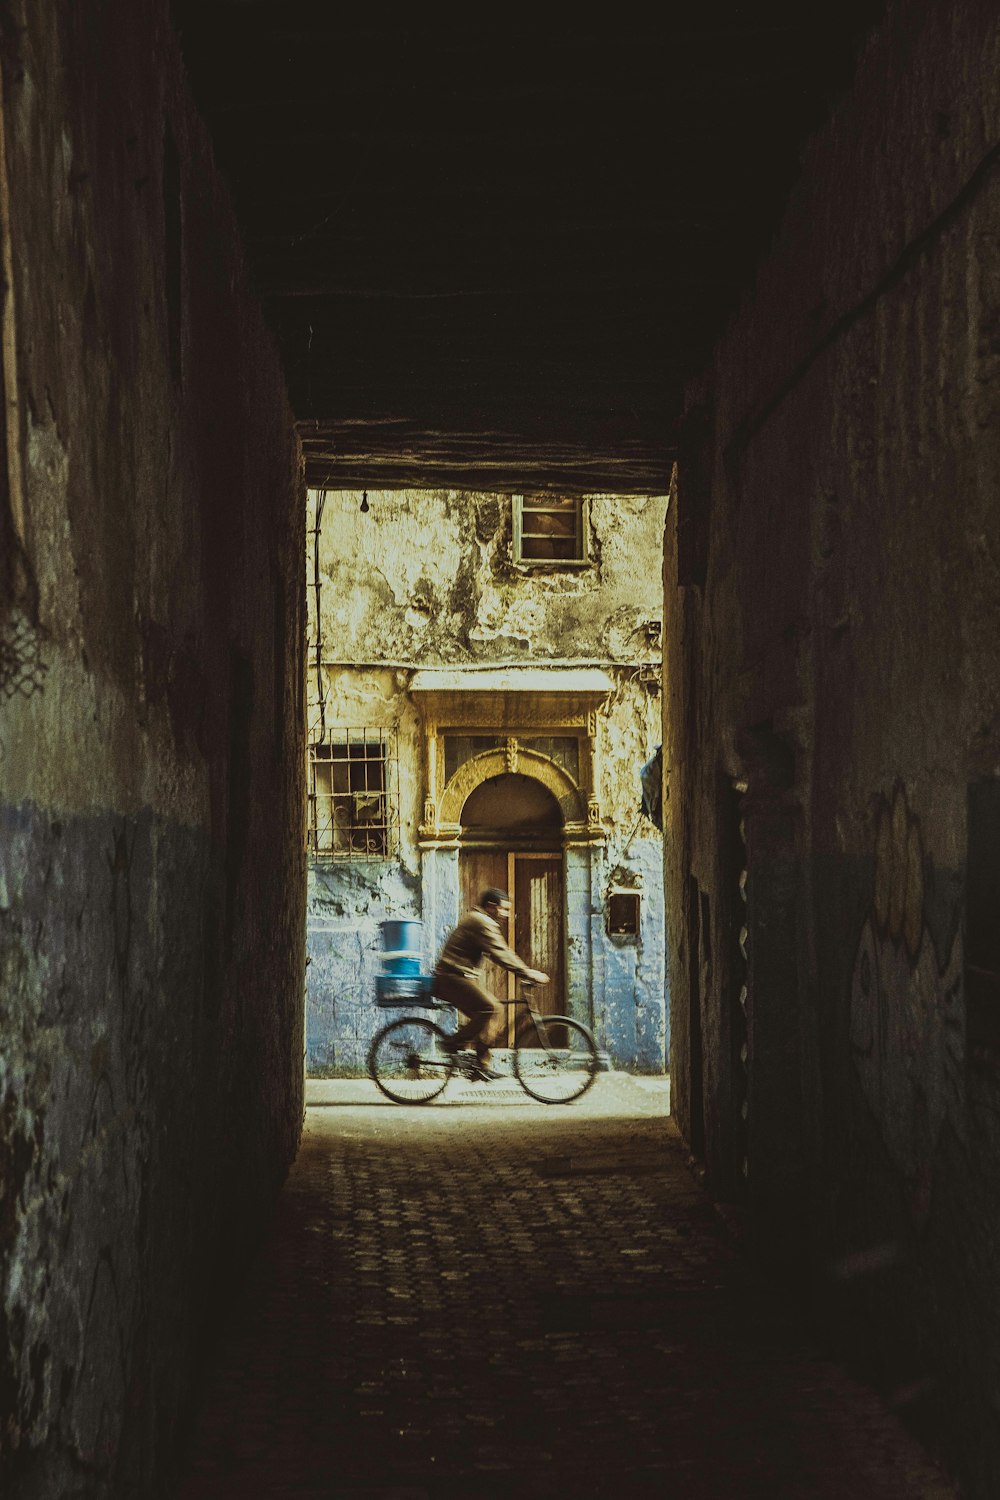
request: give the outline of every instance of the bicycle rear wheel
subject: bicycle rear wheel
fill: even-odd
[[[514,1073],[521,1085],[530,1096],[541,1102],[556,1104],[568,1103],[578,1098],[591,1086],[597,1071],[597,1049],[593,1036],[584,1025],[568,1017],[539,1015],[534,1019],[538,1045],[518,1045],[513,1054]],[[534,1041],[534,1033],[529,1029],[526,1036]]]
[[[407,1016],[391,1022],[373,1037],[368,1054],[368,1069],[371,1077],[383,1094],[391,1100],[403,1104],[423,1104],[431,1101],[444,1089],[454,1068],[454,1058],[443,1049],[445,1034],[440,1027],[426,1018]]]

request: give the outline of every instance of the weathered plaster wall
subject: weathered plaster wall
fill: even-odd
[[[388,916],[422,916],[429,962],[456,914],[457,864],[452,852],[418,848],[424,791],[424,727],[406,692],[412,669],[436,664],[602,662],[613,677],[614,691],[597,716],[598,796],[609,833],[608,848],[567,855],[570,1008],[594,1023],[600,1043],[621,1066],[656,1072],[664,1067],[666,1028],[663,970],[663,908],[660,837],[640,812],[639,770],[660,737],[659,675],[661,590],[658,571],[665,500],[661,497],[592,496],[588,499],[591,565],[576,570],[530,569],[512,562],[511,497],[436,491],[368,492],[365,512],[361,492],[311,492],[308,548],[310,733],[318,729],[319,682],[326,693],[326,723],[396,728],[401,780],[401,860],[355,864],[313,862],[308,882],[307,1062],[310,1072],[357,1072],[380,1016],[372,1000],[378,963],[379,921]],[[642,892],[642,926],[638,938],[608,938],[607,893],[621,884]],[[316,558],[312,534],[320,508],[320,666],[316,659]],[[372,665],[344,669],[343,661]]]
[[[651,657],[642,625],[660,620],[661,602],[657,573],[665,501],[660,496],[589,496],[591,566],[567,570],[527,567],[512,560],[512,513],[510,496],[429,490],[367,493],[369,511],[361,512],[362,492],[326,492],[320,550],[322,575],[322,636],[335,660],[432,664],[605,658],[640,661]],[[311,491],[309,525],[313,527],[318,492]]]
[[[364,860],[356,863],[311,861],[308,878],[308,951],[306,1033],[307,1069],[311,1076],[355,1075],[364,1068],[368,1045],[379,1023],[374,998],[382,942],[379,924],[385,918],[421,917],[419,833],[422,800],[423,738],[418,714],[405,692],[410,673],[395,669],[360,671],[329,669],[323,673],[328,719],[345,725],[393,728],[397,738],[400,808],[399,858]],[[316,736],[320,728],[315,669],[310,674],[309,735]]]
[[[615,690],[597,716],[598,793],[610,837],[595,862],[591,912],[593,953],[596,972],[593,985],[593,1025],[600,1044],[622,1067],[653,1072],[663,1070],[669,1042],[669,1015],[665,1004],[664,947],[663,852],[661,835],[647,817],[641,815],[641,788],[637,772],[660,741],[661,700],[658,683],[646,683],[627,667],[614,670]],[[640,898],[640,930],[636,937],[612,936],[608,930],[608,901],[611,891],[636,891]]]
[[[302,1106],[302,682],[295,666],[304,629],[300,460],[277,362],[248,288],[228,202],[186,94],[165,2],[46,7],[15,0],[2,8],[3,115],[12,293],[4,303],[5,470],[0,625],[0,1486],[5,1497],[152,1496],[169,1476],[215,1274],[243,1253],[296,1148]]]
[[[668,876],[675,1110],[718,1182],[746,1195],[773,1247],[858,1273],[836,1283],[869,1314],[890,1368],[942,1425],[976,1495],[994,1495],[1000,1467],[1000,1299],[994,1261],[1000,1222],[1000,1068],[996,1051],[967,1037],[962,935],[968,783],[1000,775],[998,437],[1000,27],[994,7],[889,4],[887,22],[864,58],[855,89],[806,154],[802,182],[755,289],[690,402],[689,440],[667,539]]]

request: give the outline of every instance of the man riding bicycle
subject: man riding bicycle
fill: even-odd
[[[485,1081],[501,1076],[490,1068],[490,1047],[505,1021],[504,1005],[483,986],[480,965],[485,957],[534,984],[546,984],[549,975],[527,966],[505,942],[501,929],[510,917],[510,901],[506,891],[491,887],[481,892],[477,907],[467,912],[445,941],[434,970],[434,994],[463,1013],[469,1020],[446,1042],[447,1050],[457,1052],[471,1043],[478,1059],[478,1076]]]

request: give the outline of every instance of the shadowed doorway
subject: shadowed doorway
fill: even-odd
[[[482,890],[492,885],[508,891],[511,901],[511,915],[507,933],[508,941],[529,965],[550,974],[550,983],[533,992],[533,1004],[546,1014],[565,1012],[564,953],[564,885],[561,812],[553,794],[532,777],[508,773],[488,780],[474,790],[463,807],[459,865],[463,911],[475,905]],[[514,999],[516,979],[498,966],[487,962],[484,969],[486,987],[500,998]],[[508,1008],[508,1045],[512,1038],[514,1011]]]

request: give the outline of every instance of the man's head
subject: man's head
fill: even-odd
[[[490,887],[480,893],[479,902],[480,908],[494,920],[504,922],[508,919],[510,912],[510,905],[508,893],[499,888]]]

